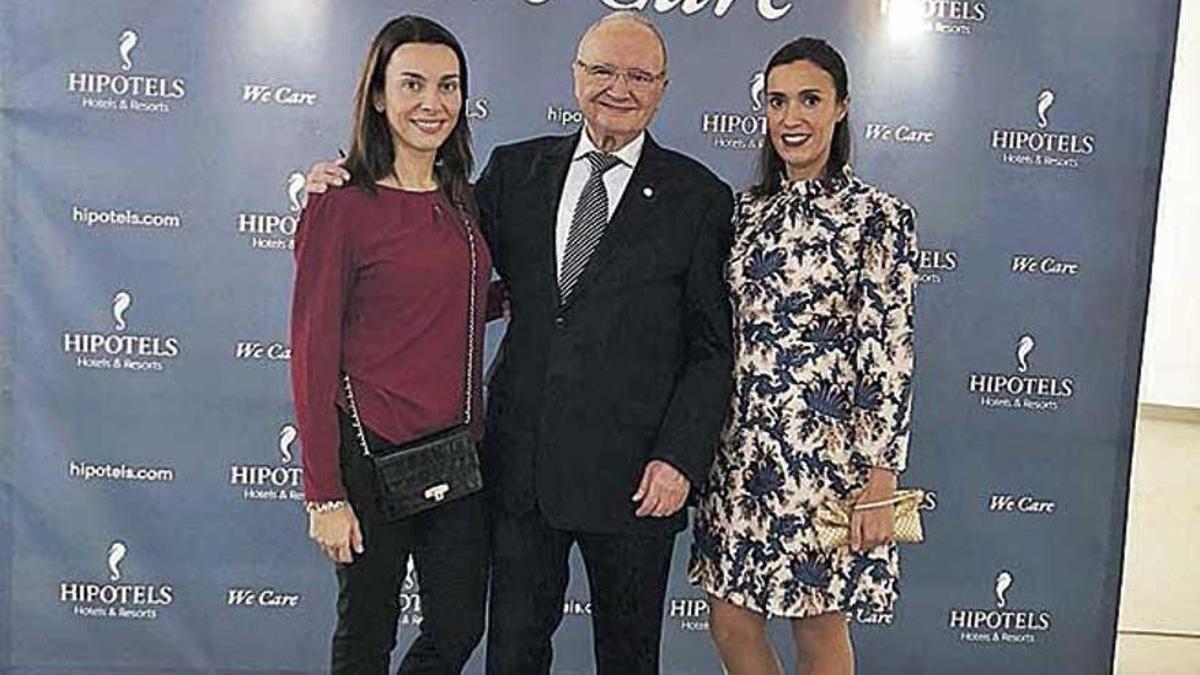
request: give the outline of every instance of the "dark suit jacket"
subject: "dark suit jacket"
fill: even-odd
[[[558,204],[578,135],[539,138],[496,148],[476,187],[481,219],[499,272],[509,287],[512,316],[490,387],[487,428],[482,454],[488,486],[504,508],[519,514],[537,508],[554,527],[575,531],[644,534],[675,532],[687,526],[685,510],[667,519],[635,518],[632,497],[648,460],[663,459],[687,476],[694,488],[705,481],[731,396],[731,312],[723,273],[729,249],[732,202],[730,189],[700,163],[646,140],[639,162],[602,239],[566,304],[560,304],[556,275],[555,234]]]

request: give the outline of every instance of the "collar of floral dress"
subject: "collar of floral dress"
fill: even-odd
[[[848,162],[838,171],[829,176],[823,176],[812,179],[791,181],[783,180],[784,190],[789,194],[810,198],[829,196],[834,195],[850,184],[855,175],[851,166]]]

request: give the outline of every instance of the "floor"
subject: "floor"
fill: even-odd
[[[1115,670],[1116,675],[1200,675],[1200,585],[1192,578],[1200,568],[1200,448],[1200,411],[1143,406],[1137,422],[1124,577]]]

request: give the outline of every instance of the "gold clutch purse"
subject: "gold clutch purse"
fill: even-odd
[[[827,552],[846,546],[848,541],[851,513],[856,510],[860,511],[889,506],[894,506],[894,527],[893,540],[899,543],[921,543],[924,537],[919,508],[925,497],[924,491],[920,489],[903,489],[897,490],[891,499],[854,505],[835,500],[826,501],[818,507],[814,522],[820,547]]]

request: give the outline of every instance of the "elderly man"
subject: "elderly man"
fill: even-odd
[[[588,572],[598,674],[623,675],[658,672],[663,604],[675,537],[687,524],[684,506],[691,491],[706,478],[731,394],[731,325],[723,271],[729,245],[732,202],[730,189],[698,162],[657,145],[647,132],[667,86],[665,45],[655,25],[636,13],[620,12],[606,16],[584,32],[573,65],[574,91],[585,120],[584,130],[569,136],[539,138],[496,148],[475,189],[482,220],[497,269],[508,287],[512,316],[491,383],[486,437],[481,451],[486,487],[495,502],[487,657],[488,675],[529,675],[551,672],[551,638],[562,618],[570,548],[579,545]],[[310,175],[310,190],[323,191],[327,182],[340,184],[345,172],[331,164],[319,164]]]
[[[552,635],[561,621],[570,547],[578,543],[588,573],[598,673],[626,675],[657,672],[663,604],[675,535],[686,527],[685,502],[691,489],[705,480],[731,392],[731,327],[723,276],[732,207],[730,189],[697,162],[657,145],[647,132],[667,85],[665,44],[654,25],[635,13],[609,14],[585,32],[572,65],[575,95],[586,122],[581,134],[545,137],[496,148],[477,186],[477,200],[499,272],[510,288],[512,318],[490,390],[488,429],[483,456],[496,503],[487,672],[502,675],[549,673]]]

